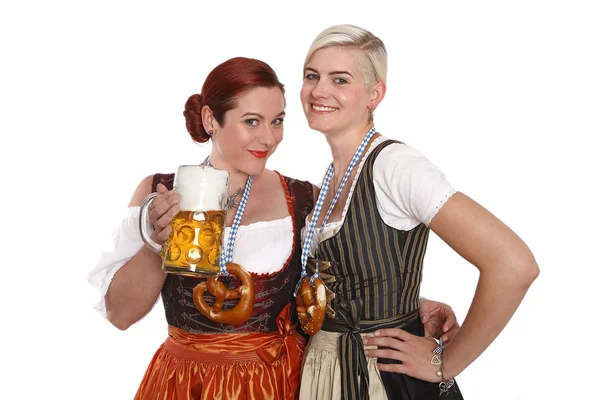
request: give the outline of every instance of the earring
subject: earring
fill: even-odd
[[[210,130],[206,133],[210,136],[212,136],[214,133],[214,131],[212,130]]]

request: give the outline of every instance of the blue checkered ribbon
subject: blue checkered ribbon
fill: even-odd
[[[308,260],[308,255],[312,246],[312,242],[316,229],[316,225],[335,170],[332,162],[327,171],[323,180],[318,198],[315,205],[313,214],[308,226],[308,230],[302,251],[301,260],[302,271],[300,280],[307,276],[306,267]],[[353,169],[360,159],[372,137],[376,132],[374,126],[367,134],[357,149],[346,171],[334,197],[332,200],[319,231],[319,235],[324,228],[347,181]],[[311,278],[311,284],[319,276],[318,265],[318,259],[316,265],[316,272]],[[298,290],[300,281],[296,288]]]
[[[229,274],[226,268],[226,264],[232,262],[233,249],[242,217],[246,207],[250,191],[254,176],[252,175],[248,177],[243,195],[235,215],[230,231],[226,248],[223,249],[220,256],[220,270],[222,275],[228,276]]]
[[[254,176],[250,175],[247,180],[244,192],[233,221],[226,246],[223,246],[220,256],[219,263],[220,273],[224,276],[230,275],[226,268],[226,264],[232,262],[233,248],[241,222],[248,200]],[[208,157],[205,163],[207,166],[211,166]]]

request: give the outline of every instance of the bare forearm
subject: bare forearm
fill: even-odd
[[[512,317],[525,295],[529,287],[537,274],[537,268],[535,264],[525,269],[532,271],[530,276],[523,275],[511,276],[505,273],[488,271],[481,273],[472,304],[462,326],[444,353],[444,370],[446,379],[456,376],[471,364],[491,344],[504,328]]]
[[[155,303],[166,278],[166,274],[161,270],[161,260],[159,256],[144,246],[138,253],[115,274],[105,297],[106,308],[109,321],[119,329],[126,329],[146,315]]]

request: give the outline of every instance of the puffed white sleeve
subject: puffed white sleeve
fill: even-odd
[[[100,294],[100,300],[94,307],[98,312],[106,318],[105,297],[112,280],[117,271],[133,257],[144,245],[139,230],[140,206],[128,207],[125,215],[118,226],[114,230],[112,236],[112,246],[102,253],[97,264],[88,275],[88,282],[93,286],[97,288]]]
[[[428,225],[447,200],[456,192],[455,188],[447,181],[444,174],[419,151],[404,144],[395,143],[388,146],[382,150],[376,159],[373,167],[374,183],[378,210],[384,222],[388,225],[399,230],[408,230],[412,229],[421,223]]]

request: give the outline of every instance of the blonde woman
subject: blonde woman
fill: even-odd
[[[303,233],[307,254],[318,257],[319,272],[329,291],[329,313],[320,332],[311,337],[304,356],[300,395],[302,399],[434,399],[445,393],[444,398],[461,400],[462,396],[454,379],[487,348],[508,322],[538,274],[538,266],[527,245],[510,229],[487,210],[451,185],[440,170],[418,151],[403,143],[387,138],[375,130],[373,114],[386,95],[387,55],[384,43],[370,32],[351,24],[329,27],[315,39],[306,56],[301,101],[310,127],[324,134],[330,146],[333,160],[325,176],[317,204],[307,219]],[[438,343],[426,333],[418,317],[419,291],[428,236],[430,229],[480,271],[479,280],[471,306],[462,327],[448,346]]]

